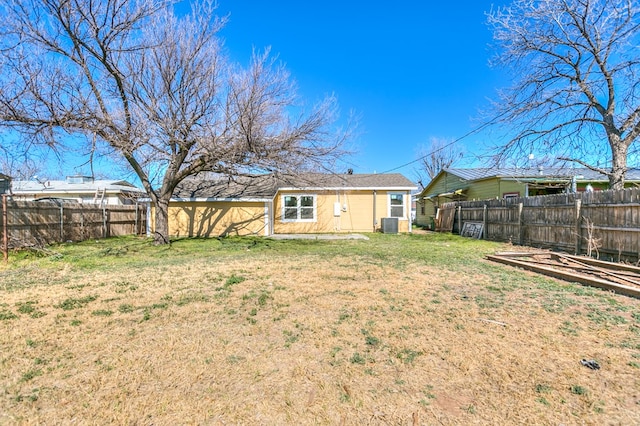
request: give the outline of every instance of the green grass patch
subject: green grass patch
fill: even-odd
[[[9,310],[3,309],[1,310],[0,311],[0,321],[6,321],[16,319],[18,318],[18,315]]]
[[[54,307],[64,310],[71,310],[78,309],[82,308],[91,302],[97,300],[98,296],[96,295],[91,295],[81,298],[68,298],[63,301],[57,305],[54,305]]]
[[[402,363],[407,364],[413,364],[417,357],[423,354],[422,353],[421,351],[416,351],[411,349],[407,349],[405,348],[398,352],[396,356]]]
[[[585,395],[589,392],[588,391],[585,387],[578,385],[572,385],[570,388],[570,392],[575,395]]]
[[[113,312],[114,311],[101,309],[102,310],[96,310],[92,311],[92,315],[95,316],[109,316],[113,315]]]
[[[122,304],[118,307],[118,311],[121,313],[129,313],[134,311],[135,309],[135,307],[133,305],[129,304]]]

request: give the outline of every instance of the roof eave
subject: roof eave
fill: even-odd
[[[232,197],[172,197],[169,202],[269,202],[273,200],[270,198],[248,197],[240,197],[236,198]],[[144,201],[149,201],[151,200],[145,197]]]
[[[415,186],[412,187],[408,186],[380,187],[331,187],[333,186],[321,187],[323,186],[317,187],[305,186],[303,187],[282,187],[277,190],[280,191],[333,191],[337,190],[346,191],[354,191],[358,190],[363,191],[379,190],[396,191],[404,190],[409,191],[415,190],[418,188]]]

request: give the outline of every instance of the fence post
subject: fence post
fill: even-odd
[[[575,199],[575,255],[579,255],[581,251],[581,241],[582,237],[581,234],[582,224],[581,205],[582,203],[580,199]]]
[[[489,239],[487,235],[488,231],[488,213],[487,204],[484,204],[483,209],[483,228],[484,232],[483,233],[483,239],[489,240],[487,239]]]
[[[84,241],[85,239],[84,217],[84,204],[80,206],[80,229],[81,227],[80,233],[80,237],[81,241]]]
[[[103,221],[103,238],[107,238],[107,217],[106,208],[104,204],[102,205]]]
[[[62,201],[60,201],[60,210],[59,208],[60,214],[60,242],[64,242],[64,209]]]
[[[2,194],[2,208],[3,228],[2,226],[3,232],[3,254],[4,262],[8,264],[8,223],[7,200],[7,194]]]
[[[459,204],[457,208],[458,212],[458,234],[461,235],[462,233],[462,209],[460,205]]]
[[[518,205],[518,244],[520,245],[524,245],[524,233],[523,212],[523,204],[521,201]]]

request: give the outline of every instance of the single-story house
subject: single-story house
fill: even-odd
[[[171,236],[186,237],[205,237],[235,235],[254,235],[267,236],[275,234],[310,233],[337,233],[370,232],[380,230],[384,218],[396,218],[385,223],[396,223],[398,232],[411,232],[411,192],[416,189],[413,183],[401,174],[349,174],[306,174],[290,177],[267,175],[237,178],[196,176],[183,181],[175,190],[169,205],[169,232]],[[154,220],[149,220],[150,227],[154,227]]]
[[[590,190],[600,190],[607,189],[609,184],[607,176],[592,170],[584,168],[541,168],[447,168],[438,173],[430,183],[415,197],[417,203],[416,224],[420,226],[431,226],[437,210],[440,205],[447,202],[465,200],[479,200],[515,197],[524,197]],[[626,186],[640,185],[640,170],[632,169],[627,172],[626,179]]]
[[[69,176],[64,180],[37,180],[13,181],[11,185],[11,192],[13,200],[26,201],[31,201],[47,199],[57,199],[81,203],[113,205],[122,205],[135,204],[136,200],[147,196],[145,191],[124,180],[99,180],[86,176]]]
[[[11,181],[11,177],[7,175],[0,173],[0,194],[8,194],[10,193]]]

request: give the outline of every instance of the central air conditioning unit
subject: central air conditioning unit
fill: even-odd
[[[386,234],[397,234],[398,232],[398,218],[396,217],[391,217],[387,218],[382,218],[382,232]]]

